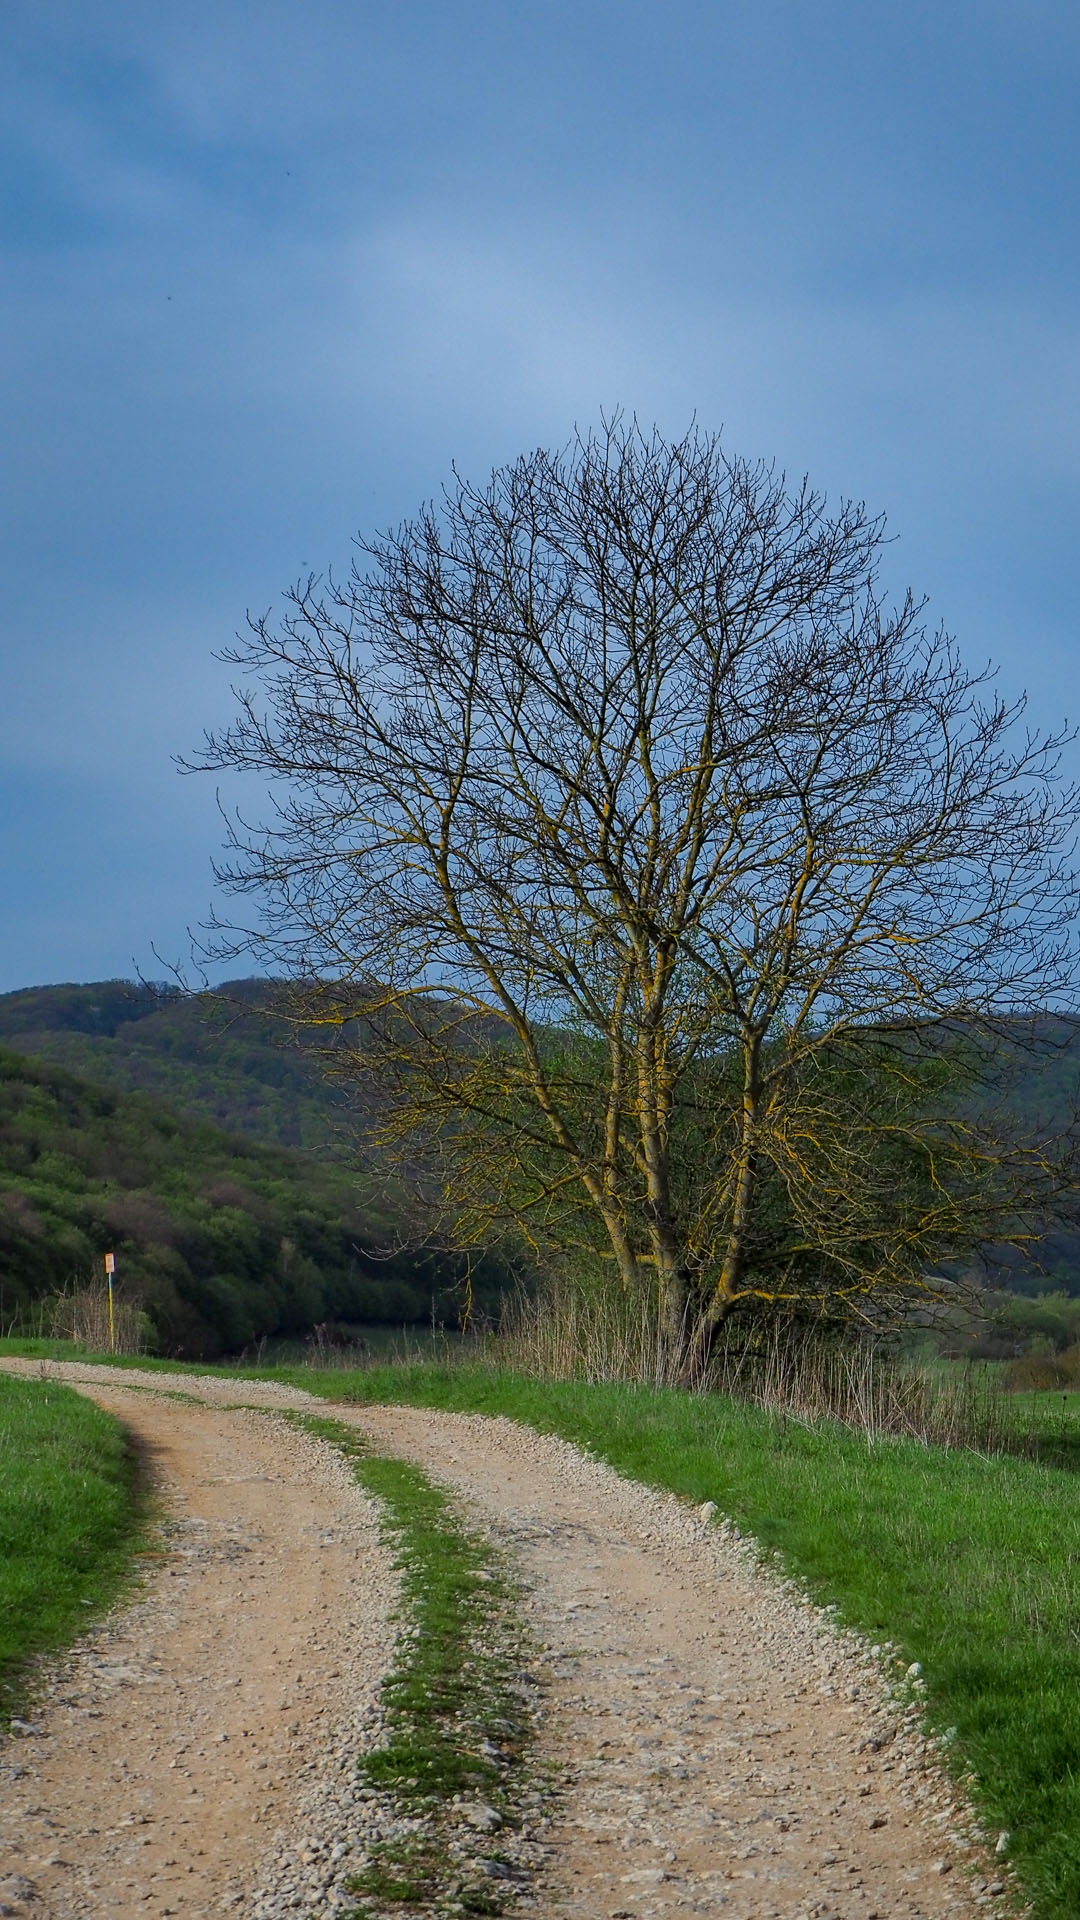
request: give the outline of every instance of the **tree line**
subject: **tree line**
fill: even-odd
[[[153,1348],[178,1357],[211,1358],[234,1353],[263,1335],[303,1337],[320,1320],[360,1323],[453,1322],[461,1309],[459,1274],[448,1261],[400,1249],[393,1213],[347,1169],[227,1134],[209,1123],[186,1118],[144,1095],[99,1087],[65,1071],[0,1049],[0,1333],[46,1324],[49,1297],[101,1280],[103,1253],[115,1251],[120,1293],[144,1311]],[[502,1273],[480,1264],[473,1291],[478,1309],[494,1308]]]

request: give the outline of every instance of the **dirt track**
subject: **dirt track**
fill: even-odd
[[[729,1919],[922,1920],[977,1911],[948,1796],[883,1710],[877,1679],[818,1615],[757,1570],[749,1554],[675,1501],[630,1484],[568,1447],[503,1421],[399,1409],[334,1409],[369,1433],[381,1450],[411,1456],[458,1491],[512,1548],[530,1591],[534,1628],[551,1650],[547,1750],[566,1770],[569,1787],[551,1833],[552,1867],[538,1910],[559,1920],[685,1914]],[[249,1412],[223,1410],[235,1396],[267,1407],[311,1403],[290,1388],[184,1379],[205,1408],[160,1394],[161,1377],[66,1366],[59,1371],[125,1420],[148,1452],[171,1527],[168,1551],[144,1596],[74,1656],[32,1733],[10,1741],[0,1759],[0,1910],[40,1917],[247,1913],[269,1856],[290,1831],[338,1720],[372,1701],[389,1653],[393,1584],[368,1505],[347,1475],[304,1437]],[[303,1911],[337,1911],[330,1893]]]

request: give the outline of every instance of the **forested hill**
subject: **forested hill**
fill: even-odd
[[[127,981],[41,987],[0,995],[0,1044],[32,1057],[57,1063],[98,1083],[153,1094],[189,1118],[203,1117],[226,1129],[289,1147],[322,1148],[331,1140],[340,1100],[270,1012],[278,989],[273,981],[255,979],[232,982],[210,993],[187,995],[167,987],[153,988]]]
[[[341,1100],[272,1014],[278,988],[269,980],[246,980],[197,996],[120,981],[36,988],[0,996],[0,1049],[7,1048],[0,1088],[0,1327],[28,1300],[89,1275],[107,1247],[116,1244],[126,1281],[143,1291],[163,1351],[206,1355],[235,1350],[263,1333],[302,1332],[322,1318],[398,1322],[436,1316],[451,1323],[457,1302],[447,1264],[400,1254],[387,1262],[371,1256],[398,1238],[379,1198],[335,1155]],[[1080,1063],[1078,1031],[1055,1021],[1055,1045],[1012,1090],[1011,1102],[1034,1127],[1064,1124],[1075,1100]],[[1080,1292],[1080,1233],[1054,1232],[1041,1247],[1042,1269],[1003,1270],[1000,1282],[1023,1290]],[[479,1305],[495,1305],[498,1275],[481,1277]]]
[[[235,1352],[262,1334],[303,1334],[320,1319],[393,1323],[437,1318],[451,1322],[460,1302],[452,1272],[429,1257],[402,1253],[382,1257],[395,1235],[393,1222],[346,1168],[325,1159],[231,1134],[142,1094],[95,1084],[62,1068],[0,1048],[0,1327],[5,1331],[41,1299],[101,1276],[103,1252],[115,1249],[121,1289],[146,1307],[160,1351],[188,1358]],[[477,1304],[493,1305],[493,1280],[477,1275]]]

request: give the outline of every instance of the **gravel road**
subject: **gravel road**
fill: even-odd
[[[685,1914],[751,1920],[953,1920],[1000,1907],[1000,1883],[970,1844],[963,1815],[908,1714],[887,1700],[876,1659],[788,1586],[762,1570],[730,1528],[628,1481],[564,1443],[502,1420],[397,1408],[332,1408],[385,1451],[416,1460],[512,1551],[548,1678],[542,1744],[566,1787],[540,1831],[546,1862],[534,1909],[555,1920],[644,1920]],[[327,1409],[324,1402],[274,1384],[184,1377],[182,1399],[163,1393],[161,1376],[65,1363],[51,1370],[124,1419],[149,1457],[164,1513],[164,1552],[144,1591],[64,1660],[32,1725],[0,1748],[0,1912],[43,1917],[347,1912],[340,1884],[348,1858],[332,1859],[335,1822],[345,1835],[353,1762],[390,1656],[395,1583],[369,1504],[337,1457],[299,1432],[229,1404]],[[2,1364],[34,1376],[37,1362]]]

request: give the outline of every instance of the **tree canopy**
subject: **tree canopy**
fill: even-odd
[[[883,521],[728,452],[696,429],[676,444],[617,420],[558,453],[530,453],[475,487],[462,480],[397,532],[363,543],[348,579],[301,583],[280,617],[257,618],[230,657],[248,674],[236,722],[209,741],[203,764],[269,775],[278,809],[265,830],[234,829],[225,881],[263,904],[255,939],[307,986],[303,1010],[337,1034],[336,1064],[380,1075],[379,1127],[443,1193],[459,1237],[481,1241],[507,1220],[542,1254],[611,1262],[626,1289],[654,1288],[669,1335],[692,1360],[731,1311],[774,1301],[873,1314],[985,1239],[1025,1241],[1061,1184],[1069,1148],[1012,1134],[942,1088],[946,1067],[978,1080],[981,1037],[1031,1038],[1039,1010],[1074,1005],[1077,794],[1057,777],[1062,737],[1032,733],[911,596],[891,607],[880,588]]]

